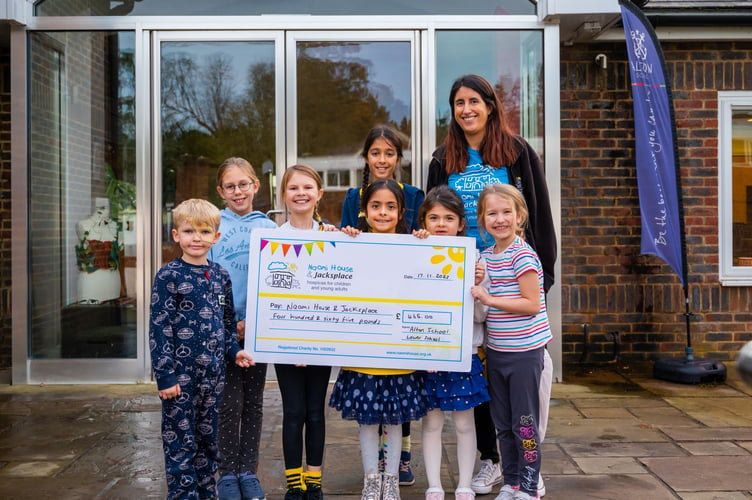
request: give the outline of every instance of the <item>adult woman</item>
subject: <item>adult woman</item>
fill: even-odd
[[[479,230],[477,220],[478,197],[487,184],[502,183],[512,184],[522,193],[528,208],[528,222],[525,232],[525,241],[538,253],[544,273],[544,291],[548,291],[554,282],[554,266],[557,252],[556,239],[544,170],[538,155],[527,141],[513,133],[498,97],[491,84],[481,76],[470,74],[455,79],[450,91],[449,102],[452,112],[448,133],[443,145],[435,150],[429,168],[427,186],[428,193],[434,186],[447,184],[458,192],[464,203],[467,224],[466,235],[476,237],[478,249],[482,250],[493,244],[493,240]],[[494,428],[487,403],[475,407],[475,418],[478,448],[481,454],[481,469],[473,480],[472,487],[477,494],[489,494],[493,486],[502,480]],[[539,416],[542,438],[545,432],[553,371],[553,365],[546,351],[539,393],[541,411]],[[540,478],[538,486],[540,496],[545,495],[545,488]],[[478,354],[485,359],[485,353],[481,348]]]

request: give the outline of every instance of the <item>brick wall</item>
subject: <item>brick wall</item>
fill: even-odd
[[[687,342],[683,292],[677,276],[657,257],[640,254],[640,216],[634,160],[633,114],[626,49],[624,42],[561,48],[561,67],[562,248],[561,261],[563,343],[564,363],[580,361],[584,347],[583,324],[588,326],[588,362],[605,362],[613,359],[613,339],[618,339],[622,362],[648,361],[660,356],[682,356]],[[729,361],[744,342],[752,339],[751,287],[721,287],[718,278],[718,211],[717,92],[721,90],[752,90],[752,42],[681,44],[663,42],[663,47],[674,98],[688,253],[690,311],[695,315],[691,321],[692,343],[697,356]],[[608,67],[602,70],[594,61],[598,52],[608,55]]]
[[[11,299],[11,172],[10,123],[10,56],[7,48],[0,49],[0,370],[11,368],[12,342]]]

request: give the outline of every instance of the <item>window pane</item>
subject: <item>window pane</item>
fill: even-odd
[[[732,202],[733,236],[733,265],[740,266],[752,266],[752,109],[745,109],[735,108],[732,114]]]
[[[423,15],[427,14],[488,15],[513,15],[536,14],[535,4],[529,0],[475,0],[468,2],[462,2],[455,0],[390,0],[375,2],[332,0],[303,0],[282,2],[274,0],[219,0],[211,2],[204,0],[182,0],[178,3],[174,0],[123,1],[79,0],[43,0],[35,5],[35,16],[115,16],[138,15],[142,16],[163,15],[199,15],[203,16],[222,15],[302,14],[323,15]]]
[[[485,78],[495,87],[514,132],[521,133],[543,158],[543,126],[542,31],[438,31],[437,35],[437,67],[436,90],[437,94],[436,127],[437,143],[441,143],[446,135],[451,109],[448,99],[451,86],[455,79],[465,74],[475,73]]]
[[[201,41],[197,42],[163,42],[161,48],[162,150],[163,262],[168,262],[179,255],[179,248],[169,235],[171,227],[171,209],[188,198],[207,198],[221,208],[225,206],[216,189],[216,168],[228,157],[242,157],[250,162],[260,180],[260,188],[253,200],[253,209],[266,212],[273,208],[274,161],[276,157],[275,112],[275,66],[273,41]]]
[[[367,134],[372,127],[379,124],[390,124],[406,136],[400,180],[412,184],[411,154],[409,150],[412,112],[411,93],[411,45],[409,41],[382,41],[378,42],[297,42],[297,55],[298,160],[326,173],[322,178],[327,185],[321,205],[323,219],[330,223],[339,225],[342,203],[348,187],[360,186],[362,180],[360,176],[364,162],[360,152]],[[358,174],[346,176],[341,175],[340,171],[352,171]]]
[[[136,358],[135,291],[136,248],[135,243],[135,192],[134,36],[132,32],[34,32],[30,35],[30,105],[29,182],[31,192],[29,205],[30,291],[31,302],[30,355],[35,358]]]

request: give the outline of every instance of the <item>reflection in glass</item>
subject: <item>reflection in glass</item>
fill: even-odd
[[[30,357],[37,358],[136,358],[135,224],[136,192],[135,175],[134,36],[132,32],[31,32],[30,37],[29,63],[30,99],[29,183],[31,187],[30,210]]]
[[[209,199],[221,208],[225,206],[216,189],[216,169],[228,156],[244,157],[252,164],[262,184],[253,201],[253,209],[266,212],[273,208],[274,162],[276,157],[275,136],[275,87],[274,42],[269,41],[162,42],[161,77],[162,147],[163,262],[167,262],[180,254],[170,235],[172,208],[185,199],[194,198]]]
[[[472,73],[480,75],[493,84],[514,130],[524,136],[538,152],[539,156],[543,157],[543,94],[542,31],[436,31],[437,68],[436,89],[437,100],[436,119],[437,144],[441,144],[445,137],[452,110],[448,100],[452,82],[461,75]]]
[[[752,109],[745,109],[735,108],[732,113],[732,208],[733,230],[733,266],[752,266]]]
[[[412,125],[411,78],[411,46],[409,41],[382,41],[378,42],[297,42],[297,65],[298,161],[312,166],[320,172],[325,183],[325,194],[321,204],[321,216],[328,222],[339,225],[342,204],[347,188],[361,185],[361,172],[364,162],[360,152],[367,133],[376,124],[390,124],[406,136],[408,145]],[[405,150],[401,174],[401,181],[412,184],[411,154],[408,146]]]

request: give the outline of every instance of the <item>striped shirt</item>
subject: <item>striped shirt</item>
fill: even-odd
[[[490,307],[487,316],[487,347],[494,350],[510,352],[531,350],[542,347],[552,340],[552,335],[547,315],[541,263],[535,251],[518,236],[505,250],[494,255],[492,246],[481,253],[486,261],[487,274],[490,280],[489,294],[493,296],[510,299],[521,298],[519,279],[524,273],[532,271],[537,274],[539,286],[540,310],[534,315],[511,313]]]

